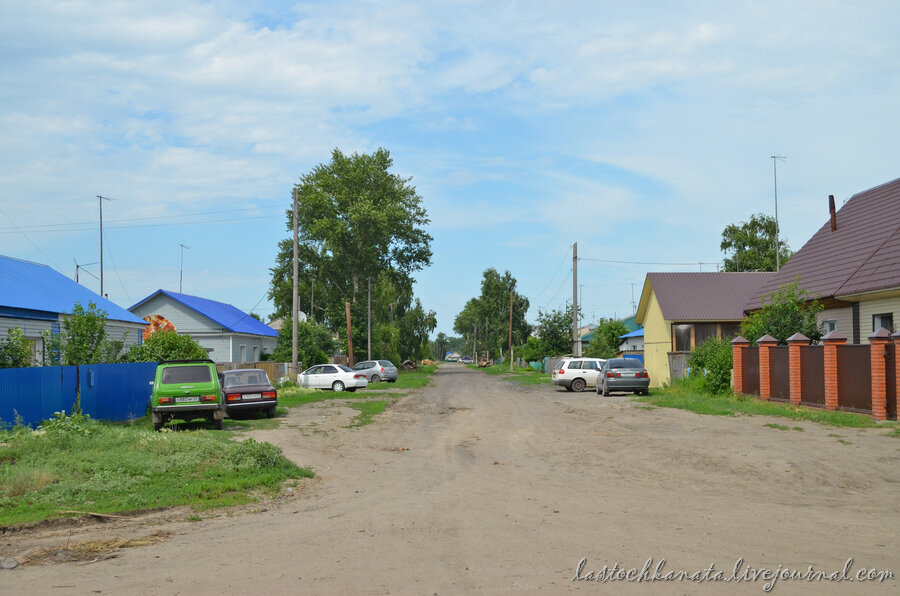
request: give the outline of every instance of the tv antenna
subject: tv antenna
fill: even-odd
[[[181,264],[180,268],[179,289],[179,293],[182,293],[183,269],[183,260],[184,248],[189,250],[192,248],[180,243],[179,245],[181,248]]]
[[[79,264],[73,256],[73,260],[76,266],[75,275],[75,279],[76,283],[79,283],[79,270],[91,265],[97,264],[99,262],[95,262],[83,264]],[[100,280],[96,275],[85,269],[86,274],[87,273],[96,279]]]

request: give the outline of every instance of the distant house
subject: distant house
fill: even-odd
[[[805,245],[745,303],[745,310],[759,309],[763,298],[780,285],[795,281],[800,275],[800,286],[822,302],[826,309],[818,317],[825,333],[835,330],[847,337],[850,343],[868,343],[867,336],[883,327],[894,333],[900,313],[900,178],[854,195],[839,210],[835,210],[834,199],[829,197],[829,218]]]
[[[131,312],[144,319],[146,323],[174,329],[177,333],[189,335],[207,350],[211,359],[216,362],[258,362],[263,353],[270,354],[275,350],[278,331],[231,305],[204,298],[163,290],[159,290],[129,308]]]
[[[58,334],[61,329],[61,324],[72,311],[75,304],[79,303],[86,309],[91,302],[107,313],[106,333],[110,339],[123,342],[127,346],[139,343],[146,322],[119,306],[45,265],[0,255],[0,339],[5,339],[10,329],[18,327],[32,344],[34,361],[40,363],[43,359],[43,341],[40,333],[46,329]]]
[[[618,349],[621,352],[634,352],[643,351],[644,347],[644,329],[639,329],[619,336],[620,342]]]
[[[761,288],[776,274],[772,273],[647,273],[635,319],[644,329],[644,362],[651,378],[651,386],[658,387],[682,375],[686,354],[705,339],[716,337],[724,338],[737,335],[740,322],[744,317],[744,306],[751,296],[759,295]]]

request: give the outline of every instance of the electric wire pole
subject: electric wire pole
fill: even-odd
[[[298,360],[298,303],[299,299],[298,294],[298,254],[299,250],[298,231],[298,200],[296,186],[293,190],[293,252],[292,307],[291,317],[292,321],[292,371],[295,381],[299,381]]]
[[[775,237],[776,243],[775,247],[776,257],[776,273],[780,268],[780,252],[779,229],[778,216],[777,193],[777,160],[786,160],[786,156],[776,155],[770,156],[773,160],[774,193],[775,201]]]
[[[577,241],[573,246],[573,326],[572,330],[573,350],[573,357],[581,357],[581,348],[578,335],[578,294],[577,271]]]
[[[105,298],[104,290],[103,257],[103,231],[102,208],[102,203],[104,200],[111,201],[112,199],[96,195],[99,200],[100,226],[100,293],[101,297]]]

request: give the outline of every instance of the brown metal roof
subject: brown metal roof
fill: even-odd
[[[792,282],[800,275],[800,286],[816,296],[825,299],[890,288],[900,287],[900,178],[852,196],[836,213],[836,231],[832,232],[829,217],[818,231],[763,288],[763,296],[775,290],[779,285]],[[745,310],[752,310],[762,305],[757,294],[746,303]]]
[[[647,279],[655,293],[665,319],[673,321],[737,321],[744,318],[744,306],[751,296],[758,295],[763,285],[776,274],[769,272],[701,273],[675,272],[677,273],[647,273]]]

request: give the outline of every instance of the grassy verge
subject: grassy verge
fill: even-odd
[[[87,512],[109,513],[185,505],[200,509],[249,503],[277,492],[286,480],[314,476],[311,470],[299,467],[285,458],[278,447],[248,439],[241,443],[229,441],[226,433],[202,430],[194,432],[155,432],[140,425],[108,424],[73,416],[54,418],[35,431],[20,427],[0,433],[0,525],[30,522]]]
[[[353,418],[347,428],[360,427],[366,425],[372,422],[374,415],[381,413],[386,409],[387,401],[377,400],[378,401],[356,402],[347,405],[352,408],[360,411],[360,414]]]
[[[500,375],[524,385],[536,385],[544,383],[549,383],[551,377],[550,374],[546,374],[536,371],[530,367],[515,367],[511,373],[508,365],[500,364],[496,364],[491,366],[479,369],[488,374],[496,375]]]
[[[411,370],[406,370],[401,367],[399,370],[399,375],[397,381],[386,386],[392,389],[413,389],[422,387],[428,384],[437,368],[437,365],[420,365],[417,369]],[[369,389],[376,387],[381,387],[381,383],[375,386],[370,385]]]
[[[830,426],[863,428],[881,426],[869,416],[847,412],[829,411],[761,400],[754,396],[740,396],[726,395],[714,396],[701,393],[688,383],[676,383],[671,386],[660,390],[652,390],[650,396],[636,398],[637,401],[661,407],[667,407],[688,410],[699,414],[733,416],[741,414],[774,416],[797,420],[807,420]]]

